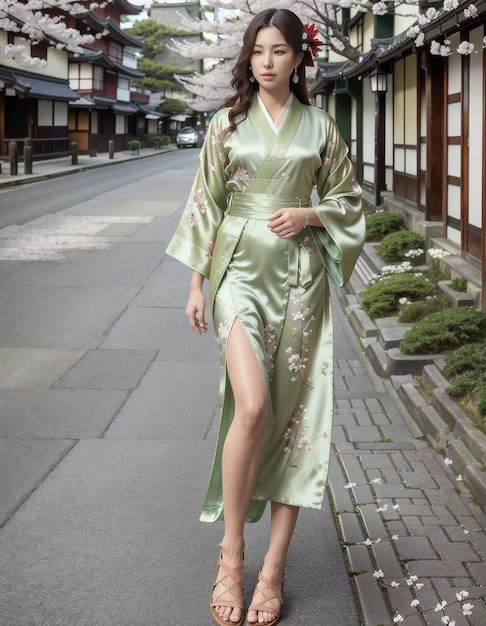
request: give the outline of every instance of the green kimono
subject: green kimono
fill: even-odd
[[[229,134],[224,132],[228,125],[228,109],[221,110],[212,118],[201,154],[201,162],[184,214],[167,250],[169,254],[209,279],[209,301],[222,363],[221,399],[222,415],[214,461],[201,519],[206,522],[222,519],[221,457],[225,438],[234,415],[234,400],[226,369],[226,346],[233,322],[239,319],[255,352],[267,390],[268,411],[257,478],[246,521],[258,521],[268,501],[313,508],[321,508],[327,479],[333,416],[333,336],[328,274],[339,287],[347,282],[364,243],[365,225],[361,207],[361,189],[354,178],[346,147],[332,118],[321,110],[302,104],[294,97],[282,128],[276,134],[256,97],[245,119]],[[311,206],[310,197],[314,187],[318,191],[319,205],[312,205],[324,227],[306,227],[295,237],[285,240],[272,233],[267,225],[268,216],[285,206]]]

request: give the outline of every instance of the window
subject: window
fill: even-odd
[[[48,46],[43,42],[39,42],[41,43],[32,44],[31,47],[31,56],[34,57],[47,61],[48,50]]]

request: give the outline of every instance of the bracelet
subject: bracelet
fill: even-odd
[[[310,222],[310,217],[308,209],[309,208],[303,207],[305,212],[305,221],[304,228],[308,226]]]

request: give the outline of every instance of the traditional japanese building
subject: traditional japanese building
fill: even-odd
[[[141,40],[130,35],[120,28],[120,15],[137,15],[144,7],[131,5],[127,0],[114,0],[103,7],[97,8],[76,19],[72,18],[72,26],[84,33],[94,34],[96,40],[80,55],[69,55],[69,86],[82,97],[70,103],[69,118],[69,140],[77,143],[79,152],[108,151],[110,141],[114,141],[114,149],[118,151],[126,148],[127,138],[136,135],[136,118],[140,111],[137,105],[131,102],[131,79],[143,76],[137,69],[135,50],[142,47]]]
[[[454,11],[439,10],[436,16],[420,28],[424,45],[417,45],[414,38],[405,34],[415,19],[392,16],[388,22],[389,32],[376,31],[381,18],[368,14],[356,15],[349,20],[350,39],[361,53],[357,64],[335,57],[320,65],[313,92],[319,103],[334,114],[350,147],[358,178],[370,203],[403,214],[407,228],[424,234],[429,245],[442,247],[452,254],[444,261],[451,276],[464,276],[468,281],[468,292],[486,315],[486,0],[479,0],[471,10],[469,2],[462,2]]]
[[[79,95],[70,88],[68,80],[68,54],[64,51],[40,42],[35,45],[31,43],[29,39],[0,30],[0,46],[10,44],[25,46],[27,53],[46,62],[45,67],[20,67],[14,60],[6,58],[0,59],[0,158],[6,159],[9,154],[9,147],[15,143],[21,156],[26,138],[30,140],[34,157],[39,158],[66,154],[69,148],[68,131],[68,114],[69,102],[78,99]]]

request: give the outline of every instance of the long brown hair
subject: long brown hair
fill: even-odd
[[[258,82],[250,82],[250,59],[253,52],[255,41],[259,30],[264,27],[274,26],[279,29],[285,40],[296,56],[302,53],[304,26],[295,13],[286,9],[267,9],[257,14],[248,25],[243,38],[243,44],[237,61],[232,71],[233,75],[231,85],[237,92],[226,102],[226,106],[232,107],[228,115],[230,123],[229,132],[235,130],[236,126],[235,118],[242,113],[245,117],[253,96],[258,89]],[[290,79],[290,89],[303,104],[310,104],[305,77],[305,67],[302,59],[297,68],[298,81],[297,85]]]

